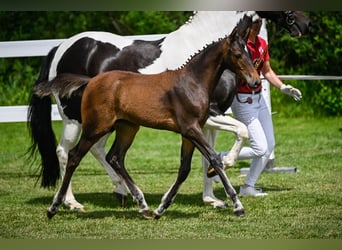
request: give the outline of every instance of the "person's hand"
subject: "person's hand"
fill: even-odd
[[[280,89],[282,92],[283,93],[293,97],[295,101],[298,101],[302,99],[302,95],[300,91],[300,90],[297,89],[290,85],[287,85],[283,84]]]

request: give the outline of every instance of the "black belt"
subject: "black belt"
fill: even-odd
[[[245,92],[247,93],[241,92],[237,92],[236,94],[236,98],[238,102],[242,103],[246,103],[251,104],[253,103],[253,99],[250,97],[247,98],[245,102],[244,100],[244,102],[240,100],[238,94],[248,94],[253,95],[258,94],[262,91],[260,89],[259,91],[253,92]]]
[[[252,94],[250,95],[254,94],[258,94],[262,91],[260,90],[256,91],[246,92],[236,92],[239,94]]]

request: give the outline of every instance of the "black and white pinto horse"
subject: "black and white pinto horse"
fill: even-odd
[[[156,41],[136,40],[106,32],[86,32],[80,33],[70,38],[51,50],[47,56],[35,85],[45,84],[59,74],[64,73],[69,73],[85,75],[92,77],[102,72],[116,69],[149,74],[159,73],[171,69],[175,69],[186,63],[188,59],[207,44],[229,34],[244,14],[252,15],[254,19],[259,17],[268,19],[287,29],[293,37],[297,37],[307,33],[310,21],[302,12],[292,11],[266,12],[218,11],[197,12],[183,25],[175,31],[170,33],[163,38]],[[64,176],[69,150],[75,146],[81,130],[80,102],[82,95],[72,95],[60,99],[57,95],[54,96],[61,116],[63,120],[63,128],[60,141],[56,148],[56,141],[51,122],[51,97],[40,97],[33,94],[29,103],[28,122],[32,139],[31,151],[32,155],[38,150],[41,156],[42,178],[42,187],[56,186],[56,176]],[[219,129],[235,133],[237,139],[231,152],[237,154],[229,156],[233,161],[226,160],[225,164],[233,165],[243,141],[248,135],[245,125],[224,114],[230,106],[235,94],[235,81],[231,73],[225,72],[221,78],[210,107],[210,117],[205,127],[209,132]],[[101,139],[91,148],[91,152],[106,170],[116,188],[114,192],[124,205],[127,195],[127,188],[105,160],[105,145],[109,134]],[[203,201],[214,206],[224,206],[224,202],[217,199],[212,192],[211,182],[206,175],[208,166],[204,164],[204,186]],[[83,211],[84,207],[74,197],[70,183],[63,203],[71,209]],[[209,142],[213,146],[213,142]]]

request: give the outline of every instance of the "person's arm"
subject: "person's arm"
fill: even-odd
[[[264,77],[273,85],[279,89],[280,89],[282,85],[284,85],[283,83],[275,73],[271,67],[269,61],[265,61],[262,68],[262,71],[261,71]]]
[[[265,61],[264,63],[261,71],[264,77],[273,85],[282,91],[283,93],[293,97],[295,99],[294,100],[298,101],[301,100],[302,96],[300,90],[297,89],[290,85],[285,85],[279,78],[273,70],[270,65],[270,63],[269,61]]]

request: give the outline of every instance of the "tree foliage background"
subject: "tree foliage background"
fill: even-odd
[[[0,12],[0,41],[33,40],[67,38],[77,33],[90,30],[97,31],[106,31],[122,35],[153,34],[168,33],[174,31],[185,22],[192,13],[188,12],[165,12],[154,11],[140,12],[136,11],[122,12]],[[325,12],[305,12],[312,20],[312,28],[309,35],[299,39],[291,38],[286,31],[281,31],[272,23],[267,23],[272,68],[279,74],[290,75],[342,75],[342,50],[341,46],[342,36],[342,17],[341,12]],[[303,92],[303,99],[302,103],[296,103],[289,97],[281,94],[278,90],[272,87],[272,109],[285,116],[338,115],[342,115],[342,81],[284,81],[298,88]],[[39,72],[43,58],[38,57],[30,58],[0,58],[0,105],[16,105],[27,104],[36,78]]]

